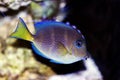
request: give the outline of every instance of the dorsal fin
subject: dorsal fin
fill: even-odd
[[[45,20],[47,21],[36,22],[35,21],[34,26],[36,30],[36,32],[42,28],[45,27],[47,27],[52,26],[50,27],[57,26],[66,27],[71,28],[70,25],[64,23],[51,20]]]

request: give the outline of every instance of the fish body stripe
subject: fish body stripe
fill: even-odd
[[[55,39],[55,34],[54,29],[55,28],[51,29],[51,35],[50,33],[51,39],[51,47],[49,47],[49,51],[48,49],[49,53],[52,53],[53,47],[54,49]]]
[[[67,41],[68,39],[68,34],[67,30],[64,30],[64,40]]]

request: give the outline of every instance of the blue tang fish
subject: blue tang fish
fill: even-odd
[[[79,30],[78,31],[74,25],[73,27],[68,24],[65,24],[61,22],[52,21],[48,21],[36,22],[34,25],[36,30],[35,34],[31,34],[22,18],[19,18],[19,22],[18,22],[16,30],[11,34],[11,37],[14,37],[20,39],[26,40],[31,42],[33,50],[39,55],[50,60],[51,62],[63,64],[69,64],[82,60],[86,59],[88,56],[88,54],[86,48],[85,41],[84,37]]]

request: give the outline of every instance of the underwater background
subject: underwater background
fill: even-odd
[[[120,53],[119,55],[120,49],[119,50],[120,40],[120,26],[119,28],[120,22],[120,13],[119,8],[120,10],[120,4],[119,0],[65,0],[28,0],[30,1],[24,0],[0,0],[0,80],[120,80]],[[27,24],[28,27],[31,32],[34,33],[34,28],[33,23],[37,21],[47,20],[51,20],[54,19],[58,21],[66,23],[66,22],[70,22],[71,25],[75,25],[82,32],[85,37],[86,41],[86,45],[87,49],[91,56],[90,58],[94,64],[92,62],[92,66],[95,66],[94,69],[88,66],[86,68],[87,63],[91,63],[87,60],[85,61],[81,61],[71,64],[65,65],[52,63],[45,59],[39,56],[33,51],[29,42],[21,40],[14,39],[9,37],[9,35],[13,32],[18,22],[18,17],[22,17]]]

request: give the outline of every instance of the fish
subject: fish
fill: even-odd
[[[74,25],[73,28],[71,25],[67,23],[59,22],[52,20],[48,20],[37,22],[34,23],[35,31],[35,33],[33,34],[29,31],[26,24],[22,18],[20,17],[16,28],[15,31],[12,32],[11,37],[20,39],[29,41],[31,44],[33,51],[40,56],[41,56],[49,60],[50,60],[50,62],[61,64],[70,64],[83,60],[87,59],[89,55],[88,55],[86,47],[86,42],[84,37],[80,31],[81,30],[76,29]]]

